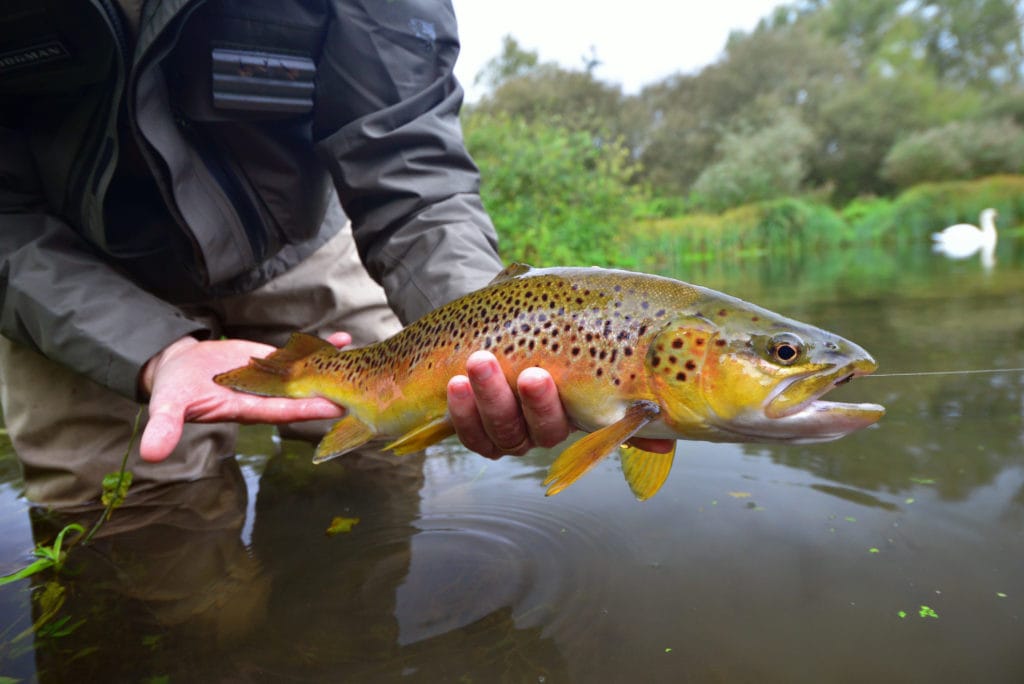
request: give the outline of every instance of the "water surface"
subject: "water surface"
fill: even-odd
[[[680,444],[674,469],[661,493],[646,503],[633,500],[616,459],[608,459],[562,494],[545,499],[541,482],[554,454],[542,451],[491,463],[448,442],[405,460],[369,453],[312,467],[308,445],[274,440],[270,428],[250,429],[219,479],[168,489],[117,513],[98,541],[72,553],[64,586],[63,628],[31,632],[50,574],[0,588],[0,677],[45,681],[107,681],[796,682],[1022,682],[1024,675],[1024,372],[863,378],[836,391],[837,398],[885,403],[889,412],[879,425],[834,443],[802,446]],[[866,250],[744,263],[742,268],[680,263],[677,277],[714,287],[844,335],[873,352],[885,372],[1024,368],[1024,255],[1019,241],[1004,240],[992,270],[975,261],[950,262],[927,251]],[[47,540],[58,522],[20,500],[17,469],[8,448],[0,458],[0,573],[27,563],[34,539]],[[329,536],[325,531],[335,517],[360,518],[350,532]]]

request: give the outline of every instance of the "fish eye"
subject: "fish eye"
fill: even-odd
[[[800,358],[803,348],[802,340],[791,334],[784,334],[774,337],[770,342],[768,348],[769,353],[772,360],[782,365],[790,365],[796,362]]]

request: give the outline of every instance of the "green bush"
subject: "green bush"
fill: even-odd
[[[881,175],[902,189],[924,182],[969,179],[999,173],[1019,173],[1024,170],[1024,130],[1009,117],[997,120],[986,120],[955,122],[910,135],[894,145],[884,159]]]
[[[465,118],[464,127],[467,146],[481,170],[483,202],[494,222],[499,235],[503,257],[507,261],[523,261],[535,265],[591,264],[596,265],[628,265],[629,260],[620,247],[620,233],[641,198],[639,191],[628,184],[637,171],[627,149],[616,141],[598,141],[586,132],[569,130],[555,123],[528,122],[521,118],[495,114],[473,113]]]
[[[887,238],[899,241],[917,241],[925,239],[931,233],[958,222],[976,223],[981,210],[988,207],[996,208],[999,213],[999,224],[1005,226],[1019,225],[1024,219],[1024,176],[998,175],[974,180],[921,184],[910,189],[899,196],[893,203],[890,215],[881,222]]]
[[[784,111],[773,125],[756,130],[726,135],[719,145],[721,159],[710,165],[701,173],[692,186],[693,202],[705,210],[718,211],[748,203],[796,194],[808,172],[805,156],[814,142],[813,132],[795,115]]]

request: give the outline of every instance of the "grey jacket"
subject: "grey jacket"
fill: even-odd
[[[294,265],[332,236],[322,224],[328,188],[333,184],[350,219],[362,260],[405,322],[486,282],[500,267],[494,230],[480,203],[478,172],[464,148],[457,116],[463,94],[452,72],[459,46],[451,4],[427,0],[173,0],[144,3],[136,40],[110,1],[7,0],[0,22],[0,332],[127,396],[135,397],[138,371],[150,357],[179,336],[210,334],[180,311],[177,304],[250,290]]]

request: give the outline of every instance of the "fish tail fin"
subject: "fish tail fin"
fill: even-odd
[[[293,397],[308,396],[308,392],[299,391],[292,382],[306,366],[304,362],[309,356],[326,349],[333,351],[337,349],[328,342],[317,337],[303,333],[294,333],[285,346],[275,351],[265,358],[252,358],[247,366],[234,369],[213,377],[216,383],[237,390],[263,396],[289,396]]]
[[[334,425],[317,446],[313,461],[318,464],[342,455],[363,445],[377,436],[373,428],[362,421],[354,415],[350,413]]]
[[[398,455],[405,455],[420,451],[456,433],[449,417],[445,415],[415,429],[386,445],[384,449],[389,450]]]
[[[622,444],[660,413],[659,407],[651,401],[639,401],[629,407],[622,419],[585,436],[566,449],[553,463],[543,484],[550,485],[546,492],[547,496],[557,494],[572,484],[612,451]]]
[[[675,450],[675,443],[670,452],[664,453],[651,452],[634,447],[625,445],[621,447],[621,462],[625,478],[636,498],[641,501],[647,500],[657,493],[664,483],[671,469],[674,460]]]

